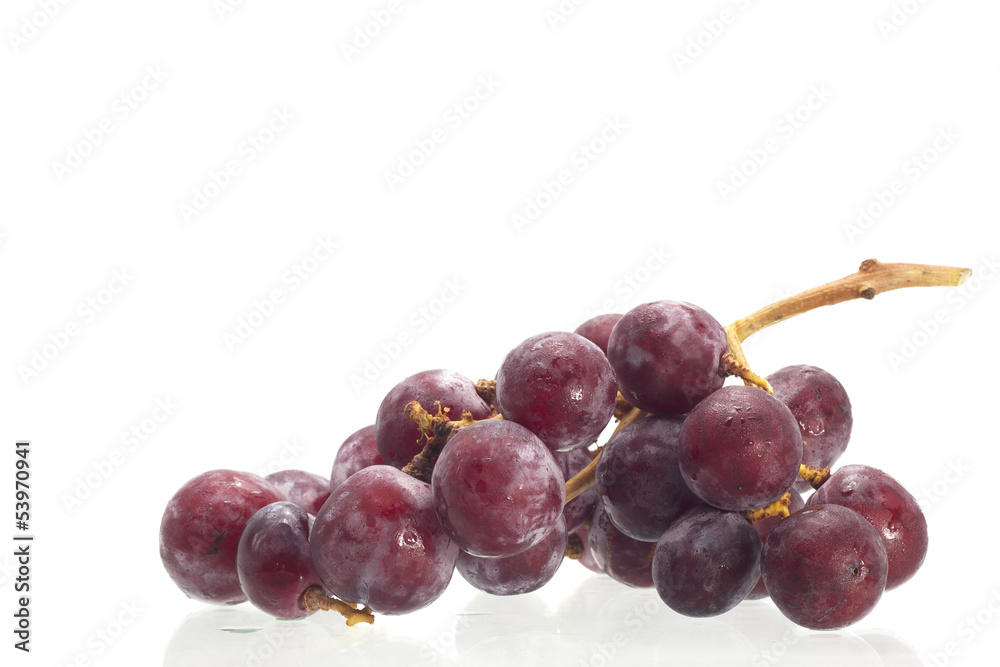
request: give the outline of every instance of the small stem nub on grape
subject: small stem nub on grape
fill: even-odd
[[[580,559],[583,554],[583,542],[579,535],[573,533],[568,536],[567,545],[565,553],[565,557],[569,559],[576,560]]]
[[[311,612],[320,611],[335,611],[343,615],[348,626],[353,626],[361,622],[374,624],[374,616],[372,611],[368,606],[358,609],[358,605],[347,603],[334,597],[327,596],[321,586],[312,586],[304,592],[301,602],[304,609]]]
[[[496,380],[479,379],[476,383],[476,391],[479,397],[489,406],[495,406],[496,402]]]
[[[801,464],[799,471],[799,476],[810,484],[814,489],[818,489],[831,476],[831,470],[829,467],[821,468],[817,468]]]
[[[412,401],[404,407],[406,415],[416,422],[426,440],[425,447],[407,465],[402,468],[402,472],[422,481],[430,483],[434,464],[449,439],[460,429],[477,422],[468,411],[462,411],[461,419],[453,421],[448,418],[448,408],[442,408],[440,402],[436,400],[437,413],[433,415],[423,408],[419,402]],[[486,419],[502,419],[501,415],[493,414]]]
[[[776,501],[762,508],[751,510],[747,510],[743,512],[744,517],[752,524],[762,519],[774,516],[780,516],[784,518],[789,516],[789,507],[791,500],[791,492],[786,492],[783,496]]]

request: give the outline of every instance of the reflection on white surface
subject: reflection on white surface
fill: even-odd
[[[374,626],[360,625],[350,629],[334,614],[319,614],[299,622],[277,621],[247,605],[234,608],[206,608],[187,617],[177,628],[165,652],[164,667],[277,667],[326,664],[413,666],[448,665],[530,665],[598,667],[621,665],[744,665],[755,667],[787,665],[874,667],[908,667],[922,664],[911,646],[892,635],[868,628],[861,631],[810,632],[789,622],[768,601],[748,602],[721,616],[707,619],[687,618],[670,611],[651,590],[631,589],[597,575],[583,579],[575,589],[551,607],[538,593],[504,599],[478,593],[470,598],[441,598],[443,603],[404,617],[378,617]]]

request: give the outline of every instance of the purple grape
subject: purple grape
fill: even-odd
[[[752,525],[763,542],[771,530],[782,520],[782,516],[770,516],[757,521]],[[745,599],[752,600],[762,599],[768,597],[768,593],[764,584],[763,577],[761,576],[754,587]],[[805,502],[800,494],[793,489],[790,492],[790,503],[788,507],[790,513],[797,512],[805,507]]]
[[[701,503],[682,477],[678,461],[680,446],[680,433],[684,418],[676,415],[657,415],[636,422],[618,431],[606,444],[597,466],[595,484],[610,518],[617,528],[633,539],[656,542],[670,524],[686,510]]]
[[[587,528],[587,536],[592,558],[598,567],[615,580],[633,587],[653,587],[653,580],[651,566],[656,543],[634,540],[623,533],[615,527],[606,511],[603,503],[597,503]]]
[[[455,567],[465,580],[477,589],[495,595],[514,595],[526,593],[539,589],[553,577],[563,560],[566,552],[568,535],[564,518],[560,517],[556,525],[541,541],[524,551],[512,556],[501,558],[485,558],[471,555],[463,551],[459,553]]]
[[[839,468],[809,499],[808,506],[826,503],[836,504],[852,509],[871,523],[880,536],[887,552],[888,564],[887,590],[894,588],[911,578],[923,563],[928,547],[928,534],[926,520],[915,498],[892,477],[873,467],[861,465],[850,465]]]
[[[788,406],[798,422],[804,446],[802,463],[808,466],[819,468],[831,467],[846,449],[851,433],[853,421],[851,404],[846,392],[840,382],[825,370],[810,365],[793,365],[781,369],[766,378],[773,388],[775,397]],[[796,485],[801,492],[810,488],[807,482],[799,480]]]
[[[672,609],[684,615],[698,617],[715,616],[731,609],[746,597],[760,577],[761,540],[754,528],[742,515],[702,505],[690,510],[677,519],[662,535],[656,546],[652,567],[653,580],[660,598]]]
[[[247,599],[240,586],[236,565],[237,547],[246,522],[260,508],[285,499],[281,492],[262,477],[251,473],[222,469],[204,472],[190,480],[178,490],[168,503],[163,515],[160,528],[160,556],[167,573],[188,597],[205,602],[219,604],[239,604]]]
[[[693,492],[707,503],[721,509],[737,511],[763,507],[780,498],[796,482],[802,455],[802,445],[797,421],[786,406],[762,389],[745,386],[727,386],[712,394],[693,409],[684,422],[681,432],[680,471]]]
[[[237,552],[237,570],[241,586],[251,603],[263,611],[280,619],[297,619],[312,615],[301,604],[302,595],[312,586],[320,586],[321,582],[313,567],[309,542],[309,531],[314,519],[303,509],[294,503],[282,501],[265,506],[256,512],[247,522],[241,537]]]
[[[608,349],[608,341],[612,330],[622,316],[621,314],[604,314],[593,317],[582,324],[573,332],[582,336],[595,344],[606,354]]]
[[[469,411],[474,419],[486,419],[492,410],[479,396],[474,382],[460,373],[444,370],[428,370],[410,376],[391,389],[382,401],[377,413],[375,437],[379,454],[385,463],[401,469],[422,451],[424,442],[417,424],[404,413],[405,406],[412,401],[418,401],[424,409],[433,415],[437,413],[435,402],[440,402],[442,409],[448,408],[449,418],[459,420],[463,411]]]
[[[597,564],[590,546],[587,526],[583,526],[576,530],[574,534],[581,540],[582,546],[582,554],[577,561],[584,567],[593,572],[600,574],[605,574],[603,567]]]
[[[279,471],[268,475],[265,479],[275,485],[289,501],[313,515],[317,514],[319,510],[330,494],[330,480],[307,471],[292,469]]]
[[[425,607],[442,594],[449,583],[459,549],[443,531],[435,515],[430,486],[389,465],[369,466],[354,474],[331,495],[317,516],[310,539],[313,564],[324,585],[335,595],[346,602],[369,605],[376,613],[403,614]]]
[[[349,477],[359,470],[372,465],[383,465],[384,461],[380,455],[376,443],[375,432],[376,428],[374,424],[364,427],[350,435],[341,445],[336,453],[330,476],[330,491],[332,492]]]
[[[564,505],[563,514],[566,520],[568,532],[573,532],[582,527],[591,516],[594,505],[598,499],[597,487],[592,485]],[[570,479],[592,462],[594,456],[588,449],[575,449],[567,452],[554,452],[554,457],[566,481]]]
[[[793,622],[811,629],[838,629],[854,623],[871,611],[879,600],[885,587],[888,569],[887,556],[881,538],[869,522],[853,510],[837,505],[825,504],[808,507],[782,520],[771,530],[764,544],[761,563],[765,585],[770,596],[780,611]]]
[[[436,512],[444,529],[461,549],[477,556],[490,557],[513,556],[538,543],[555,527],[562,514],[565,497],[565,481],[552,454],[538,438],[525,427],[505,419],[492,419],[461,428],[448,442],[433,469],[431,484]]]
[[[613,417],[617,395],[615,377],[608,359],[596,345],[579,335],[567,332],[548,332],[528,338],[508,353],[502,363],[496,377],[496,400],[498,411],[507,419],[525,426],[539,437],[549,449],[562,451],[588,446],[594,442]]]
[[[641,305],[627,312],[614,327],[608,343],[608,357],[616,375],[620,392],[634,406],[651,413],[685,413],[710,394],[722,387],[724,379],[719,373],[721,357],[729,348],[724,328],[706,311],[690,303],[671,301],[659,301]]]

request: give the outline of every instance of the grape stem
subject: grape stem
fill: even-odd
[[[860,298],[871,300],[878,294],[892,290],[910,287],[959,286],[971,275],[971,269],[944,266],[903,263],[882,263],[874,259],[869,259],[862,262],[856,273],[780,300],[730,324],[725,327],[731,353],[738,363],[749,370],[749,365],[742,349],[742,343],[751,335],[776,323],[817,308]],[[749,385],[754,383],[745,379],[745,384]]]
[[[423,408],[419,402],[413,400],[404,407],[405,414],[417,424],[426,442],[424,447],[407,465],[402,468],[402,472],[430,484],[434,464],[449,439],[459,430],[477,422],[468,411],[463,411],[459,420],[450,420],[448,414],[449,408],[442,408],[440,401],[436,401],[437,413],[433,415]],[[501,419],[501,415],[493,414],[486,419]]]
[[[348,626],[353,626],[362,622],[374,624],[374,616],[371,609],[366,606],[360,609],[355,605],[349,604],[334,597],[328,596],[320,586],[312,586],[303,593],[301,602],[304,609],[311,612],[320,611],[335,611],[343,615]]]
[[[757,386],[772,392],[767,381],[751,371],[741,344],[751,335],[776,323],[817,308],[860,298],[870,300],[880,293],[908,287],[959,286],[972,274],[970,269],[964,268],[906,263],[882,263],[872,258],[862,262],[856,273],[780,300],[724,327],[731,355],[724,357],[720,365],[720,373],[740,376],[746,385]],[[602,448],[597,450],[597,456],[582,470],[566,482],[566,503],[593,485]],[[624,416],[613,433],[649,414],[633,407]],[[813,483],[820,482],[818,478],[803,476]]]

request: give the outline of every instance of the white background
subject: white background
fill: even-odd
[[[0,442],[1,538],[12,546],[14,439],[32,440],[32,654],[13,650],[14,572],[13,547],[0,549],[0,632],[4,664],[213,664],[510,664],[981,664],[998,646],[1000,599],[991,485],[997,464],[993,338],[997,324],[997,174],[1000,5],[982,0],[959,2],[606,2],[545,2],[403,1],[387,19],[388,1],[337,3],[52,1],[8,0],[0,13],[0,171]],[[484,600],[457,578],[445,596],[425,611],[350,630],[334,618],[277,625],[248,608],[219,610],[185,599],[164,573],[157,552],[157,529],[165,502],[187,479],[207,469],[298,467],[327,475],[337,447],[353,430],[372,422],[382,395],[403,376],[434,367],[490,378],[508,349],[535,332],[573,329],[591,314],[664,298],[697,302],[725,324],[787,294],[849,274],[867,257],[970,267],[976,276],[966,287],[900,291],[806,315],[749,339],[745,349],[753,367],[764,375],[792,362],[821,365],[842,380],[854,402],[855,434],[842,462],[870,463],[893,474],[923,500],[932,542],[925,567],[862,621],[839,634],[798,631],[765,601],[710,620],[683,619],[660,605],[654,593],[611,586],[569,562],[543,592],[517,600]],[[283,298],[267,319],[253,313],[276,289]],[[159,400],[176,406],[162,423],[152,421]],[[313,262],[319,238],[338,247]],[[315,269],[303,283],[290,277],[295,266]],[[129,429],[146,427],[143,441],[122,440]],[[420,164],[396,181],[402,161]]]

